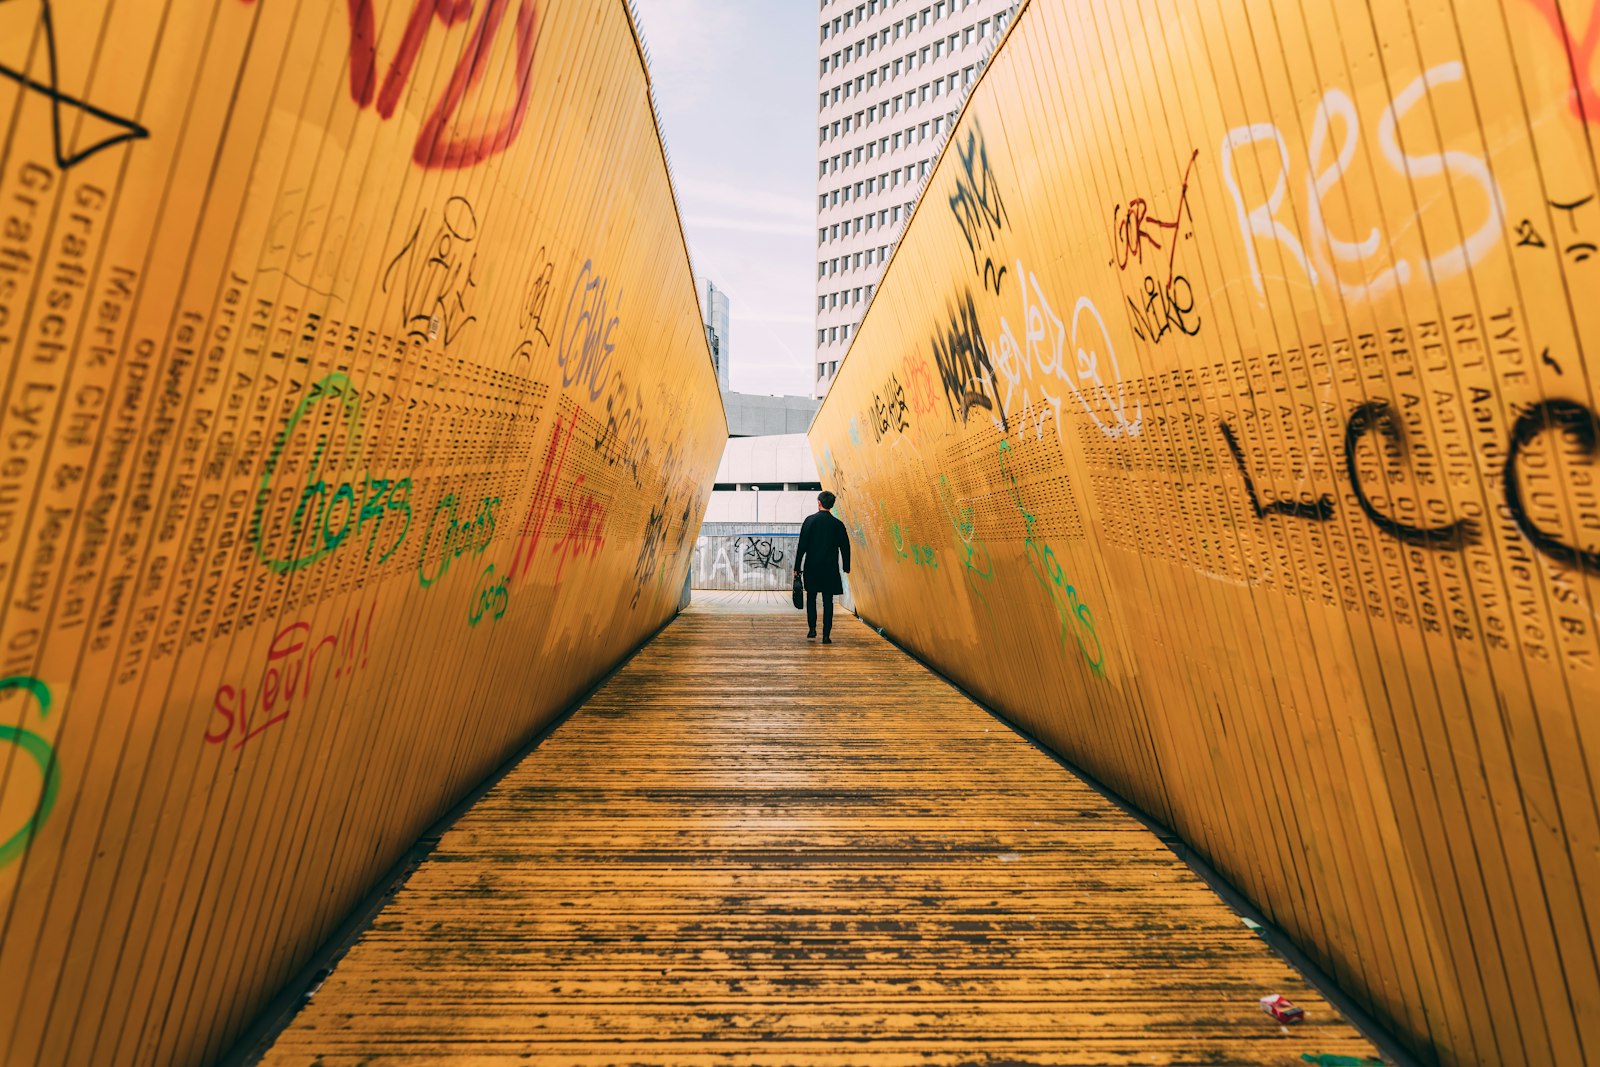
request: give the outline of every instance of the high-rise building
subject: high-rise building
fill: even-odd
[[[726,392],[729,388],[729,299],[726,292],[717,288],[709,278],[701,276],[695,279],[703,321],[720,388]]]
[[[949,124],[1014,7],[1013,0],[820,0],[817,331],[815,395],[825,394],[881,276]]]

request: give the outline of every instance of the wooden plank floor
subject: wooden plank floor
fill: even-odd
[[[847,613],[838,618],[833,647],[803,640],[803,617],[791,615],[684,614],[455,825],[271,1048],[263,1063],[340,1065],[430,1062],[577,1064],[1299,1064],[1303,1054],[1365,1056],[1374,1050],[1147,831]],[[1258,1009],[1259,996],[1282,992],[1309,1010],[1307,1023],[1285,1030]]]
[[[773,591],[727,590],[691,590],[691,604],[685,610],[690,613],[781,614],[792,614],[797,612],[792,605],[792,592],[787,590]]]

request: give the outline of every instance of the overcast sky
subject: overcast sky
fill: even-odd
[[[817,20],[815,0],[635,0],[651,60],[651,74],[695,271],[710,277],[730,297],[730,385],[735,391],[811,395],[814,359]]]

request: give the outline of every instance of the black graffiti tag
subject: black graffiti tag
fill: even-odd
[[[65,172],[102,151],[124,142],[148,138],[150,134],[147,128],[131,120],[123,118],[63,92],[59,88],[59,57],[51,0],[41,0],[41,25],[44,32],[45,51],[48,70],[48,83],[42,83],[31,78],[23,71],[0,64],[0,75],[50,100],[53,156],[57,167]],[[75,126],[81,126],[84,115],[99,119],[119,131],[105,136],[76,150],[69,151],[63,129],[63,106],[76,109]]]
[[[994,369],[982,335],[972,294],[968,291],[948,308],[949,319],[944,328],[933,335],[932,345],[947,404],[953,417],[965,423],[969,413],[975,406],[990,410],[1003,429],[1007,429],[1006,416],[995,385]]]
[[[965,145],[956,145],[960,168],[955,183],[955,190],[948,198],[949,209],[958,223],[971,253],[973,271],[982,277],[985,290],[991,287],[998,294],[1006,269],[986,254],[980,265],[979,251],[995,239],[1007,223],[1007,215],[988,157],[981,130],[975,122],[967,134]]]
[[[776,548],[771,538],[745,537],[747,542],[743,554],[744,563],[751,568],[765,570],[779,568],[784,558],[784,553]]]
[[[445,203],[438,223],[424,243],[423,236],[424,219],[420,217],[406,241],[386,267],[380,284],[384,293],[398,286],[402,299],[403,325],[407,335],[424,342],[439,340],[441,347],[448,348],[476,318],[469,305],[477,283],[475,275],[477,256],[472,246],[479,233],[479,221],[470,202],[460,196],[451,196]]]
[[[903,434],[910,426],[907,416],[909,410],[904,391],[896,375],[891,374],[879,392],[874,392],[870,419],[875,439],[881,442],[884,436],[892,430]]]
[[[1262,504],[1252,478],[1247,469],[1243,452],[1232,429],[1226,421],[1220,421],[1220,428],[1243,479],[1248,498],[1256,518],[1262,518],[1272,514],[1284,514],[1315,521],[1327,521],[1333,516],[1334,503],[1331,497],[1324,495],[1312,502],[1281,500]]]
[[[1373,400],[1358,406],[1349,416],[1345,437],[1347,471],[1359,505],[1371,522],[1384,532],[1406,543],[1427,547],[1456,548],[1471,542],[1475,531],[1469,519],[1431,527],[1416,526],[1380,512],[1372,502],[1362,483],[1358,462],[1358,448],[1364,436],[1375,430],[1383,438],[1389,455],[1397,462],[1406,459],[1408,447],[1401,421],[1387,401]]]

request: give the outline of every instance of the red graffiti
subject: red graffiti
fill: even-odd
[[[507,581],[513,581],[530,569],[539,544],[543,536],[556,490],[556,483],[565,462],[577,421],[575,413],[569,424],[564,414],[559,416],[542,464],[538,483],[523,524],[508,572]]]
[[[1600,45],[1600,1],[1591,6],[1588,24],[1580,41],[1575,42],[1560,8],[1559,0],[1528,0],[1546,20],[1564,48],[1572,76],[1571,105],[1575,114],[1585,121],[1600,123],[1600,87],[1594,83],[1594,64]]]
[[[580,473],[561,494],[561,484],[570,445],[578,425],[578,414],[575,410],[570,417],[564,414],[558,418],[547,449],[533,499],[526,514],[507,576],[508,583],[531,570],[540,544],[547,533],[554,535],[557,529],[561,534],[551,552],[560,558],[554,580],[559,585],[568,560],[597,556],[604,544],[604,527],[607,510],[591,493],[580,490],[586,480]]]
[[[525,121],[530,100],[535,43],[536,15],[534,0],[519,0],[514,25],[516,57],[516,96],[504,113],[482,123],[485,133],[457,135],[455,120],[470,91],[479,85],[487,69],[491,51],[512,0],[488,0],[445,89],[420,130],[413,152],[414,162],[425,168],[457,169],[472,166],[505,150],[515,140]],[[416,0],[380,88],[377,83],[378,51],[372,0],[347,0],[351,98],[363,109],[376,103],[377,112],[385,121],[393,115],[409,81],[425,39],[435,21],[451,28],[471,16],[473,0]]]
[[[313,641],[313,626],[307,622],[294,622],[277,631],[269,646],[266,666],[253,691],[247,683],[219,685],[213,700],[213,713],[221,718],[204,734],[208,743],[219,744],[238,734],[235,749],[268,728],[287,719],[297,702],[308,703],[319,681],[336,680],[365,669],[368,659],[368,646],[375,607],[367,609],[364,623],[360,607],[349,620],[341,620],[334,631]]]
[[[555,581],[560,584],[568,559],[596,558],[604,545],[604,528],[606,509],[589,492],[579,492],[586,478],[580,474],[569,490],[565,501],[558,499],[554,501],[553,512],[558,521],[564,509],[566,530],[552,550],[559,558]]]
[[[1146,201],[1142,198],[1131,199],[1125,207],[1120,204],[1114,207],[1113,216],[1116,262],[1119,270],[1125,270],[1130,262],[1141,260],[1144,244],[1160,251],[1165,246],[1168,251],[1168,273],[1167,284],[1171,285],[1178,239],[1178,231],[1187,208],[1186,199],[1192,172],[1200,152],[1196,149],[1192,153],[1185,170],[1177,204],[1171,221],[1165,221],[1150,214]],[[1166,247],[1147,226],[1172,232]]]
[[[902,376],[905,382],[905,395],[911,410],[918,415],[924,415],[934,411],[937,399],[931,374],[927,361],[914,352],[902,357]]]

